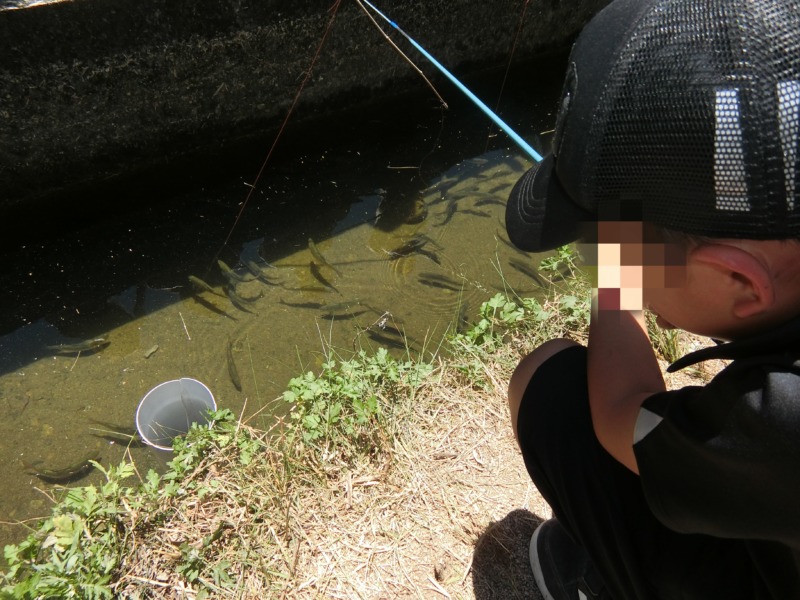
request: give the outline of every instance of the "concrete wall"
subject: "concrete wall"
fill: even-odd
[[[174,157],[221,150],[231,142],[275,130],[287,113],[331,17],[333,0],[73,0],[15,10],[0,10],[0,209],[158,165]],[[520,60],[567,46],[584,23],[609,0],[396,0],[375,3],[449,69],[462,76],[472,70],[505,64],[525,6],[526,17],[515,55]],[[425,85],[379,33],[353,0],[343,0],[307,87],[301,95],[294,120],[301,121]],[[402,39],[397,42],[430,77],[437,78],[436,71]]]

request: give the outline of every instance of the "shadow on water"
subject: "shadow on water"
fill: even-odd
[[[266,425],[287,408],[280,397],[290,377],[320,367],[330,354],[385,347],[399,354],[428,357],[439,348],[443,334],[473,318],[481,302],[508,287],[522,294],[542,294],[541,283],[512,264],[526,263],[535,268],[539,260],[509,247],[503,224],[505,201],[514,182],[531,163],[454,89],[442,87],[451,108],[443,113],[429,97],[408,97],[402,104],[349,113],[332,123],[314,123],[289,129],[230,237],[230,233],[268,144],[221,151],[216,170],[207,159],[193,175],[176,166],[173,173],[98,190],[103,198],[87,198],[88,205],[106,208],[90,220],[84,211],[78,221],[63,218],[63,230],[29,239],[5,250],[0,265],[0,405],[6,417],[0,422],[3,444],[0,455],[5,485],[0,493],[0,520],[9,523],[47,514],[50,501],[35,489],[48,484],[24,469],[22,461],[56,467],[97,455],[104,464],[119,462],[128,453],[141,472],[165,466],[163,454],[107,433],[131,427],[140,398],[161,382],[190,376],[211,388],[219,406],[256,418],[255,425]],[[503,118],[543,152],[548,141],[563,70],[563,57],[544,65],[525,65],[505,88]],[[496,96],[502,74],[493,73],[469,85],[486,100]],[[104,337],[111,343],[90,352],[58,352],[51,347]],[[22,527],[2,525],[0,542],[14,541],[24,533]],[[79,483],[100,481],[97,470],[81,476]],[[192,275],[211,286],[205,291],[189,283]],[[57,221],[65,214],[63,207],[47,217]],[[220,260],[234,270],[233,275],[219,267]],[[167,200],[158,189],[171,190]],[[175,177],[184,181],[178,193]]]

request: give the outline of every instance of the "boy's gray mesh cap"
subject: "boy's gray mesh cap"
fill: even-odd
[[[760,239],[800,238],[800,198],[798,190],[800,123],[800,0],[614,0],[587,25],[572,50],[550,156],[524,176],[511,193],[505,218],[510,238],[520,248],[533,251],[550,249],[580,236],[578,221],[641,219],[669,229],[703,236]]]

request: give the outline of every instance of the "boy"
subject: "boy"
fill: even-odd
[[[521,361],[508,385],[512,422],[528,471],[556,516],[538,527],[531,541],[531,564],[544,598],[681,599],[800,598],[800,153],[800,2],[789,0],[614,0],[587,25],[572,49],[551,154],[519,180],[509,198],[506,221],[511,241],[526,251],[544,251],[580,238],[590,241],[597,272],[588,349],[563,339],[547,342]],[[671,371],[711,358],[733,359],[731,364],[705,386],[666,391],[644,324],[642,308],[655,312],[662,327],[678,327],[719,340],[719,345],[687,355],[671,366]]]

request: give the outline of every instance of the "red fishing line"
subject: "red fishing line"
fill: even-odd
[[[260,180],[262,175],[293,112],[306,85],[310,79],[323,47],[331,30],[342,0],[336,0],[328,11],[331,15],[326,28],[314,55],[289,109],[259,170],[253,182],[249,187],[248,192],[231,228],[228,233],[222,245],[212,260],[212,265],[220,253],[227,245],[246,207]]]

